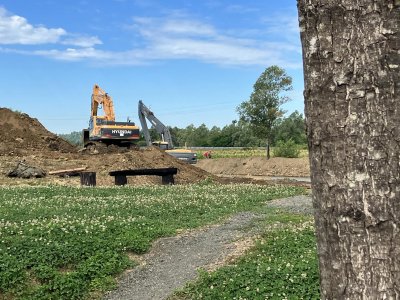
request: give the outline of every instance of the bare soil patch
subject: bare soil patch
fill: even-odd
[[[285,158],[275,157],[268,160],[263,157],[252,157],[250,158],[232,158],[204,159],[198,161],[197,166],[202,169],[215,175],[259,176],[273,176],[296,177],[306,177],[310,176],[309,161],[307,157],[301,158]]]

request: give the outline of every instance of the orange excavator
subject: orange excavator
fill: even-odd
[[[114,107],[112,98],[96,84],[93,86],[93,91],[91,99],[91,116],[89,122],[89,129],[83,129],[83,143],[85,148],[92,151],[101,146],[115,145],[129,148],[134,143],[139,140],[139,127],[132,122],[116,122],[115,119]],[[104,115],[98,115],[98,108],[102,108]]]

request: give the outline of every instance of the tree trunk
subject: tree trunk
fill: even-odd
[[[267,158],[269,161],[270,157],[270,143],[269,139],[267,139],[266,144],[266,152]]]
[[[399,73],[400,69],[400,0],[298,0],[298,6],[303,54],[305,81],[305,109],[310,155],[311,174],[320,267],[321,295],[322,299],[400,299],[400,105]]]

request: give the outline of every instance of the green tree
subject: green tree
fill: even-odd
[[[195,132],[193,146],[210,146],[209,139],[209,130],[205,124],[204,123],[195,129],[194,134]]]
[[[215,136],[212,142],[214,147],[232,147],[234,144],[233,137],[237,130],[236,125],[237,120],[236,122],[235,120],[229,125],[227,125],[222,128],[220,132],[219,136]]]
[[[178,147],[181,146],[180,139],[181,129],[180,129],[175,126],[176,127],[169,127],[169,132],[170,130],[172,140],[174,147]]]
[[[196,138],[196,133],[195,135],[196,128],[193,124],[189,124],[184,130],[183,128],[183,132],[181,136],[181,142],[184,146],[185,144],[188,146],[195,146]]]
[[[262,145],[262,140],[261,140],[254,135],[249,123],[239,120],[236,127],[237,128],[235,134],[234,132],[233,141],[234,141],[233,146],[240,147],[257,147],[261,145]]]
[[[215,146],[220,146],[220,144],[221,130],[219,127],[215,126],[214,126],[210,129],[209,136],[209,142],[210,146],[217,147]]]
[[[267,157],[269,160],[270,156],[270,144],[272,140],[273,129],[278,118],[285,113],[281,110],[280,106],[290,100],[287,96],[282,95],[283,92],[288,91],[292,89],[292,80],[290,76],[288,76],[284,70],[277,66],[270,66],[262,73],[252,88],[254,88],[249,100],[242,102],[237,108],[241,120],[249,122],[254,133],[258,137],[266,139]]]
[[[58,136],[69,142],[74,145],[83,146],[82,141],[82,132],[80,131],[74,131],[68,134],[59,134]]]
[[[307,140],[305,126],[305,121],[303,115],[297,111],[292,113],[292,114],[285,118],[279,119],[275,127],[274,140],[274,144],[280,141],[286,142],[291,139],[295,144],[299,145],[303,145],[307,143]]]

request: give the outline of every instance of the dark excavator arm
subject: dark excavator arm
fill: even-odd
[[[163,141],[168,143],[168,149],[173,149],[172,138],[168,127],[163,124],[159,119],[155,117],[153,112],[145,106],[141,100],[139,100],[138,107],[138,113],[143,133],[145,137],[147,145],[150,146],[152,145],[151,139],[146,120],[147,119],[161,136]]]

